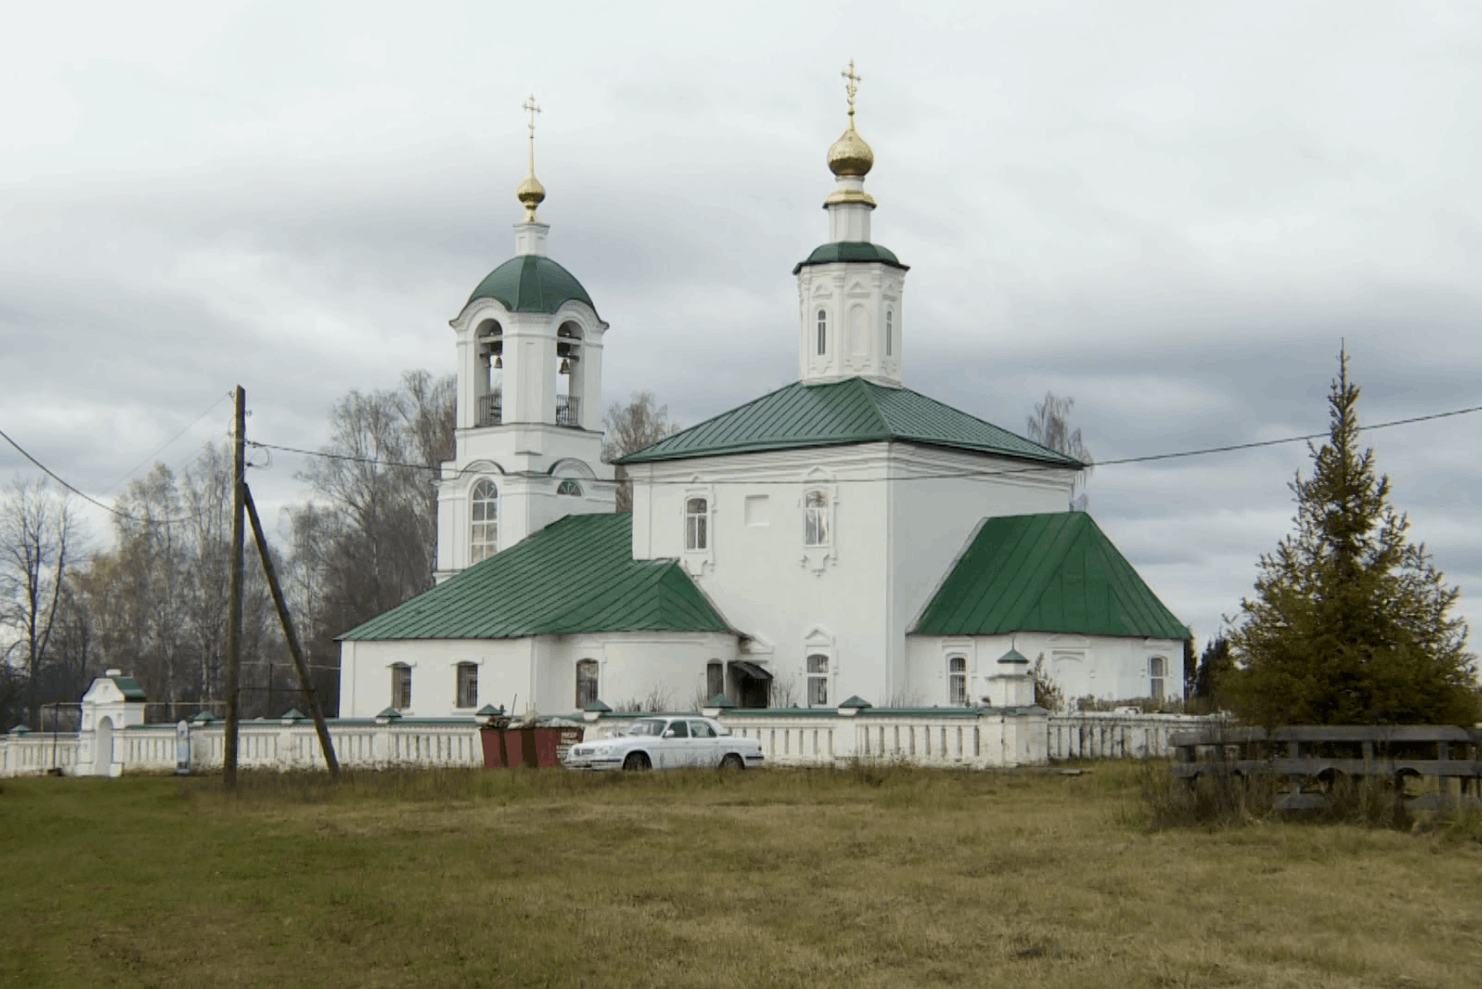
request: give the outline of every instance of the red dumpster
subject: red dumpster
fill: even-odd
[[[561,757],[571,745],[581,741],[584,732],[582,728],[534,727],[504,729],[486,726],[480,733],[485,768],[503,768],[521,766],[532,768],[556,768],[561,766]]]

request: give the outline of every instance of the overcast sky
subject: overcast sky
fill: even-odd
[[[228,428],[230,387],[247,389],[253,439],[293,446],[321,446],[328,407],[348,390],[391,387],[405,368],[453,371],[452,318],[483,275],[512,254],[526,136],[520,104],[532,91],[542,106],[536,155],[552,255],[581,279],[606,321],[605,399],[650,389],[687,425],[797,378],[795,262],[827,238],[825,151],[845,124],[841,68],[857,59],[860,131],[873,147],[874,237],[908,263],[904,328],[907,385],[1017,432],[1046,390],[1072,397],[1087,446],[1100,461],[1319,432],[1343,337],[1368,423],[1482,405],[1482,114],[1482,6],[1472,2],[1273,2],[673,3],[58,3],[13,5],[0,36],[0,427],[88,494],[109,501],[156,458],[179,466]],[[1099,469],[1089,483],[1091,513],[1173,610],[1204,639],[1251,589],[1257,558],[1291,528],[1290,479],[1308,457],[1300,445]],[[1469,620],[1482,619],[1482,533],[1474,522],[1482,414],[1368,432],[1396,499],[1463,597]],[[249,477],[270,517],[303,494],[300,458],[281,454]],[[13,450],[2,448],[0,479],[31,470]]]

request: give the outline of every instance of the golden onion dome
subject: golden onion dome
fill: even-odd
[[[532,170],[517,188],[517,198],[526,207],[528,221],[534,221],[536,208],[544,199],[546,195],[545,189],[536,178]]]
[[[836,177],[864,177],[872,168],[874,161],[873,151],[858,133],[854,126],[852,108],[851,108],[849,124],[845,132],[830,148],[827,156],[828,166]]]

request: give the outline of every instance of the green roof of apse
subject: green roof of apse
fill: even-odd
[[[521,255],[506,261],[486,276],[470,296],[470,302],[480,298],[492,298],[503,304],[508,311],[553,314],[568,301],[581,301],[595,311],[595,307],[586,291],[575,277],[555,261],[541,255]]]
[[[725,622],[674,560],[636,561],[631,556],[631,514],[571,515],[341,636],[345,640],[454,639],[494,639],[538,635],[633,631],[729,631]]]
[[[989,635],[1031,631],[1074,634],[1186,639],[1190,631],[1167,609],[1090,517],[1078,511],[988,518],[922,614],[913,632],[925,635]]]
[[[845,241],[825,244],[815,249],[806,260],[798,263],[793,270],[794,276],[805,266],[838,262],[879,262],[908,271],[908,266],[901,263],[891,251],[883,246],[868,242],[853,242]]]
[[[857,377],[829,384],[807,385],[797,382],[664,439],[616,461],[625,464],[682,459],[714,455],[894,440],[1001,455],[1079,469],[1081,463],[909,389],[885,387]]]

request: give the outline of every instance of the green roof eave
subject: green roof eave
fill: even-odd
[[[995,455],[1075,470],[1085,468],[1079,461],[911,390],[888,387],[857,377],[817,386],[795,382],[744,405],[675,434],[615,461],[621,465],[709,456],[886,441],[898,441]]]
[[[881,263],[906,271],[910,268],[901,262],[890,250],[880,245],[868,242],[842,241],[821,245],[812,252],[807,259],[798,263],[792,271],[796,276],[804,267],[838,262]]]
[[[505,262],[488,274],[469,297],[469,303],[481,298],[489,298],[500,302],[508,311],[553,314],[567,302],[578,301],[595,310],[595,306],[585,289],[573,275],[558,263],[542,255],[522,255]]]
[[[625,512],[568,516],[422,594],[340,636],[341,640],[496,639],[544,635],[640,631],[708,632],[727,633],[732,630],[675,560],[634,560],[631,553],[631,516]]]
[[[1064,512],[987,518],[910,631],[919,635],[994,635],[1033,632],[1179,640],[1189,638],[1189,630],[1163,604],[1090,517],[1083,512]]]

